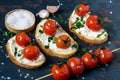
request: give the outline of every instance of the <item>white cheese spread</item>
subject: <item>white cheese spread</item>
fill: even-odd
[[[92,31],[92,30],[88,29],[87,25],[86,25],[86,23],[84,24],[84,27],[81,27],[81,28],[76,29],[76,32],[84,35],[84,36],[86,36],[87,38],[90,38],[90,39],[97,39],[98,38],[98,39],[104,38],[104,36],[108,35],[107,32],[104,29],[100,29],[99,31],[96,32]],[[82,18],[75,13],[75,11],[73,11],[72,15],[71,15],[71,19],[73,24],[76,21],[77,18]],[[83,19],[86,22],[87,18],[91,15],[88,13],[83,17]],[[99,35],[102,34],[101,36],[97,37]],[[103,32],[104,32],[104,33]],[[103,33],[103,34],[102,33]]]
[[[48,37],[49,37],[51,36],[47,35],[44,33],[40,34],[40,33],[36,35],[37,38],[44,46],[49,44],[49,48],[53,50],[54,51],[56,51],[62,54],[68,53],[69,52],[73,50],[75,48],[72,48],[72,45],[75,43],[72,39],[71,43],[71,46],[70,47],[66,49],[62,49],[57,47],[56,44],[51,41],[52,42],[48,42]],[[55,35],[53,36],[56,37],[63,34],[69,35],[68,34],[64,32],[59,30],[58,28],[57,31]],[[39,24],[42,26],[44,25],[44,23],[48,20],[46,19],[44,20],[42,20]],[[40,32],[38,31],[41,30],[43,30],[42,27],[40,27],[39,26],[39,30],[36,31]]]
[[[45,57],[41,52],[39,56],[36,60],[31,61],[33,60],[29,60],[23,56],[22,52],[24,48],[24,47],[19,46],[16,42],[15,39],[15,35],[13,38],[8,41],[10,45],[10,50],[13,56],[15,56],[18,62],[22,63],[23,64],[30,64],[28,63],[34,64],[34,63],[42,61]],[[17,52],[16,57],[14,53],[14,51],[15,53],[15,48],[17,48]],[[18,53],[20,56],[17,56]]]

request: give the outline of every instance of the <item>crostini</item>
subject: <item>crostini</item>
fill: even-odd
[[[105,42],[105,40],[106,42],[108,38],[108,34],[107,31],[103,28],[98,19],[98,16],[94,15],[92,15],[89,11],[89,7],[88,5],[80,4],[74,9],[74,10],[71,15],[69,19],[69,28],[71,32],[75,33],[78,37],[80,39],[87,43],[94,44],[100,44]]]
[[[37,25],[35,33],[35,39],[38,44],[45,54],[52,56],[54,56],[62,58],[66,58],[71,56],[75,54],[77,50],[78,45],[77,44],[69,34],[63,30],[63,29],[55,20],[51,19],[43,19],[45,20],[41,20],[41,22]]]
[[[9,39],[6,45],[6,49],[10,59],[11,59],[12,62],[21,67],[28,69],[34,69],[39,67],[44,63],[46,59],[45,57],[40,50],[39,47],[38,47],[34,45],[29,45],[27,44],[31,42],[31,41],[30,37],[24,32],[21,32]]]

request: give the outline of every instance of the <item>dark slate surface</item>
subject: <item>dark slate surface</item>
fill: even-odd
[[[5,14],[9,11],[14,9],[23,8],[29,10],[35,14],[40,10],[43,9],[45,9],[47,5],[58,5],[58,1],[56,0],[0,0],[0,48],[0,80],[32,80],[40,76],[50,73],[51,67],[48,65],[56,63],[60,61],[65,61],[68,59],[61,59],[53,57],[45,56],[47,57],[47,61],[46,62],[43,66],[38,69],[34,70],[30,70],[24,69],[13,64],[10,60],[6,52],[5,46],[6,42],[9,38],[10,37],[3,37],[2,35],[2,31],[7,31],[4,25],[4,20]],[[100,46],[106,46],[110,48],[111,50],[116,48],[120,47],[120,0],[79,0],[60,0],[61,4],[61,6],[58,12],[53,15],[49,16],[54,19],[59,20],[59,22],[68,33],[70,33],[71,37],[72,36],[74,35],[68,30],[68,24],[66,23],[75,6],[76,5],[80,3],[85,3],[89,5],[90,5],[90,10],[92,13],[93,14],[99,15],[110,20],[108,24],[107,22],[105,29],[109,32],[109,40],[103,44],[97,45],[95,45],[87,44],[82,41],[78,39],[75,39],[76,41],[80,43],[79,48],[80,49],[86,47],[90,50],[92,49],[93,51]],[[86,70],[85,73],[79,76],[75,77],[75,76],[70,78],[70,80],[120,80],[120,52],[115,52],[114,56],[115,56],[114,60],[110,63],[107,65],[103,65],[92,70]],[[63,18],[63,19],[65,22],[61,21],[60,22],[60,17],[57,15],[61,15]],[[43,80],[53,80],[52,76],[47,78]],[[40,18],[36,17],[36,25],[40,20]],[[78,56],[76,52],[76,55],[74,55],[80,57],[82,56]],[[34,29],[33,31],[30,33],[34,33]],[[32,34],[32,38],[34,35],[35,34]],[[4,43],[2,42],[1,41],[4,41]]]

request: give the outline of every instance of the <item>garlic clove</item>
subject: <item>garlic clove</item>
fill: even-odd
[[[43,9],[41,10],[35,15],[38,16],[41,18],[48,18],[49,16],[49,12],[47,10]]]
[[[54,13],[57,12],[60,6],[60,4],[57,6],[49,6],[48,4],[47,9],[50,13]]]

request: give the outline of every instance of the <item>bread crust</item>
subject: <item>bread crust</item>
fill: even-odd
[[[35,39],[37,43],[42,50],[46,55],[53,56],[61,58],[67,58],[73,55],[77,52],[77,49],[74,49],[68,53],[62,54],[59,53],[59,50],[58,52],[53,50],[49,48],[46,49],[42,43],[37,39],[37,34],[38,34],[37,30],[39,29],[40,23],[39,23],[36,28],[35,35]],[[58,29],[68,34],[71,40],[73,40],[73,38],[66,32],[65,31],[58,23],[59,26]],[[76,43],[76,42],[75,41],[75,43]]]
[[[72,14],[71,14],[68,25],[69,25],[69,30],[73,33],[77,35],[77,37],[87,43],[94,44],[99,44],[103,43],[108,40],[108,36],[104,36],[104,38],[100,39],[95,38],[97,39],[91,39],[87,37],[80,33],[78,33],[74,30],[76,29],[71,29],[73,23],[72,20]]]
[[[10,45],[9,40],[6,45],[6,49],[8,54],[11,61],[18,66],[23,67],[21,68],[31,69],[35,69],[41,66],[43,66],[41,65],[45,62],[46,58],[44,57],[42,61],[34,63],[33,65],[32,63],[24,64],[19,62],[13,54],[12,56],[12,53],[10,49]],[[12,38],[11,37],[11,39],[12,39]]]
[[[27,10],[23,9],[17,9],[13,10],[9,12],[5,15],[5,27],[10,31],[15,33],[24,32],[28,32],[32,30],[34,28],[35,24],[35,17],[33,13]],[[15,29],[9,25],[6,21],[6,18],[12,13],[16,11],[20,11],[19,10],[25,11],[30,14],[32,15],[30,16],[34,19],[34,23],[30,26],[28,26],[28,28],[20,30],[16,29]]]

